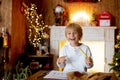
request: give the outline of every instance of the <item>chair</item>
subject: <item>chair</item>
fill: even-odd
[[[59,43],[59,50],[67,43],[69,43],[65,40],[60,40]],[[58,69],[59,71],[63,71],[63,68],[59,67]]]
[[[65,40],[60,40],[59,43],[59,50],[67,43],[69,42]]]

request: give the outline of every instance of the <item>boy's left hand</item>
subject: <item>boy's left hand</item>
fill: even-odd
[[[91,57],[87,57],[86,60],[86,64],[92,66],[93,65],[93,61]]]

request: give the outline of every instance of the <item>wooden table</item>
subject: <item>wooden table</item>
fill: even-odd
[[[29,77],[27,80],[47,80],[42,78],[47,74],[43,74],[49,72],[51,70],[41,70],[37,72]],[[49,80],[54,80],[52,79],[46,79]],[[120,80],[120,78],[117,79]]]
[[[51,70],[41,70],[37,72],[30,76],[27,80],[45,80],[43,78],[46,74],[46,73],[50,71]]]

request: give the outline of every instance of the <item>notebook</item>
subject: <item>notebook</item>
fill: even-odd
[[[55,70],[50,71],[47,75],[46,75],[42,78],[47,79],[48,79],[51,80],[49,79],[54,80],[67,80],[67,76],[66,73]]]

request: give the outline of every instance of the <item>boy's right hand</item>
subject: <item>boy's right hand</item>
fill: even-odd
[[[63,56],[58,58],[58,62],[59,64],[63,64],[66,60],[66,56]]]

